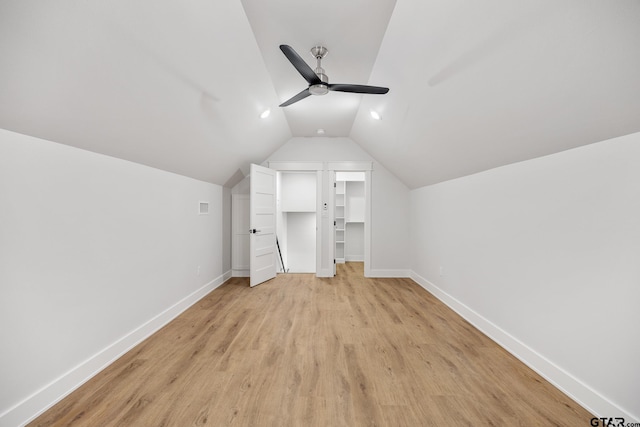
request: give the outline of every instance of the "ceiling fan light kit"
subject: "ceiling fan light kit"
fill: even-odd
[[[312,95],[324,95],[328,93],[329,91],[328,86],[324,84],[317,84],[309,87],[309,90]]]
[[[301,100],[311,95],[325,95],[330,91],[334,91],[367,94],[386,94],[389,90],[388,88],[375,86],[344,84],[330,84],[329,79],[321,65],[321,61],[328,53],[328,49],[323,46],[314,46],[311,50],[311,54],[316,58],[317,64],[315,71],[297,54],[294,49],[287,45],[280,45],[280,49],[296,69],[310,85],[305,89],[280,105],[280,107],[285,107]]]

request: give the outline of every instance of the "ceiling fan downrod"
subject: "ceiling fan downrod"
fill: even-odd
[[[328,77],[325,73],[325,70],[322,68],[321,63],[322,59],[328,54],[328,49],[322,46],[314,46],[310,51],[312,55],[316,58],[317,62],[317,66],[314,72],[323,83],[311,85],[309,88],[310,93],[314,95],[324,95],[329,92],[328,83]]]

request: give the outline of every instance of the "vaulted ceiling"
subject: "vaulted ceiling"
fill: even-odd
[[[320,2],[289,0],[173,0],[73,1],[0,0],[0,127],[132,161],[222,185],[251,162],[260,162],[294,136],[317,136],[320,128],[327,137],[350,137],[410,187],[414,188],[630,133],[640,131],[640,4],[637,0],[596,1],[572,0],[465,0],[327,0]],[[331,82],[389,86],[388,95],[360,95],[332,92],[324,96],[312,96],[283,109],[277,106],[307,86],[278,48],[279,44],[289,44],[315,69],[309,48],[321,44],[330,50],[322,64]],[[381,121],[371,118],[372,109],[381,115]],[[272,110],[268,119],[259,118],[266,109]]]

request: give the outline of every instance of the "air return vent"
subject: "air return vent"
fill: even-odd
[[[201,215],[205,214],[209,214],[209,202],[205,202],[201,201],[199,203],[199,214]]]

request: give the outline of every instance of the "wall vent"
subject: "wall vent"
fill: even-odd
[[[199,202],[199,214],[201,215],[205,214],[209,214],[209,202],[201,202],[203,201]]]

